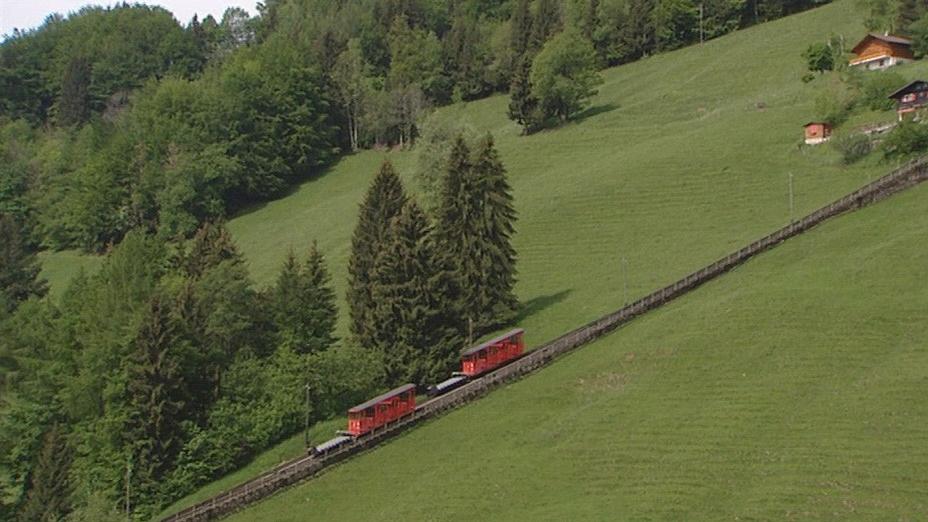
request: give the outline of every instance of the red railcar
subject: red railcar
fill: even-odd
[[[468,376],[475,376],[500,366],[522,355],[524,350],[523,329],[516,329],[462,352],[462,368],[461,373]]]
[[[406,384],[352,408],[348,412],[348,432],[353,436],[359,436],[413,412],[416,405],[415,384]]]

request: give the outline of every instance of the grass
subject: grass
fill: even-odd
[[[928,517],[928,454],[923,447],[928,433],[928,363],[926,310],[928,306],[924,267],[928,265],[928,184],[830,222],[784,244],[715,281],[528,378],[413,431],[371,453],[338,466],[320,478],[287,491],[232,517],[229,521],[368,520],[646,520],[658,519],[815,520],[921,520]]]
[[[588,112],[561,128],[526,137],[505,116],[508,98],[501,96],[440,109],[438,117],[463,122],[494,135],[511,180],[520,217],[514,242],[520,256],[517,292],[525,307],[518,323],[526,329],[528,345],[539,344],[680,277],[867,182],[892,168],[871,158],[845,168],[831,147],[800,147],[803,123],[815,118],[814,100],[826,82],[801,83],[805,67],[799,53],[826,33],[841,34],[850,42],[864,34],[863,17],[850,0],[842,0],[818,9],[745,30],[696,46],[604,71],[604,81]],[[289,247],[301,252],[315,239],[328,258],[337,292],[343,300],[350,240],[358,205],[382,159],[390,158],[416,193],[413,175],[417,152],[366,151],[346,158],[284,198],[261,205],[231,220],[229,225],[259,286],[273,282]],[[528,412],[509,412],[500,420],[477,416],[463,433],[478,437],[484,424],[506,449],[522,443],[520,422],[544,423],[542,440],[557,446],[558,436],[578,419],[575,408],[549,414],[544,403]],[[690,509],[718,502],[719,482],[704,487],[698,480],[668,483],[642,468],[637,488],[650,484],[671,499],[702,498]],[[671,465],[671,439],[651,448],[645,436],[612,456],[615,474],[624,474],[629,462],[650,462],[647,451],[663,452]],[[543,474],[512,484],[499,480],[500,497],[488,493],[482,503],[504,510],[524,506],[510,495],[546,482],[548,476]],[[665,366],[678,359],[643,353],[629,364],[651,364],[647,379],[684,383],[694,374]],[[450,418],[429,428],[451,438],[433,440],[439,454],[459,452],[461,437],[438,426],[454,425]],[[56,287],[67,279],[66,267],[78,265],[56,254],[46,257],[46,270]],[[659,410],[638,418],[645,427],[683,429],[687,415],[674,421]],[[460,470],[473,492],[482,475],[483,459],[475,459]],[[667,342],[686,338],[690,331],[666,322],[653,328],[666,330]],[[672,389],[654,389],[650,404],[660,406],[678,397]],[[552,499],[579,493],[599,487],[580,481]],[[903,75],[914,78],[928,69],[921,63],[896,68]],[[312,487],[337,501],[351,498],[326,489],[329,478]],[[818,335],[817,325],[796,325],[798,337]],[[712,354],[707,362],[689,359],[699,368],[726,366]],[[384,499],[389,490],[350,489]],[[592,387],[626,386],[607,377]],[[759,405],[761,415],[779,407],[775,401]],[[726,483],[741,487],[744,477],[733,473]],[[343,301],[339,335],[346,335],[346,315]],[[434,458],[431,465],[451,473],[455,469]],[[254,464],[237,476],[244,477],[266,467]],[[406,513],[416,520],[444,511]],[[705,434],[721,446],[726,432]],[[724,460],[711,445],[703,457]],[[418,431],[395,445],[399,448],[420,436]],[[450,488],[446,494],[473,500],[469,495]],[[392,471],[385,468],[371,473],[371,481]],[[873,122],[892,118],[890,113],[876,113]],[[793,175],[793,206],[789,199],[789,175]],[[494,401],[506,400],[512,392],[504,389]],[[578,359],[570,358],[557,366],[569,368]],[[605,516],[609,511],[595,510],[587,517]],[[201,491],[180,505],[208,495]],[[866,124],[870,116],[861,116],[853,124]],[[559,386],[570,389],[576,382],[564,381]],[[718,343],[747,342],[736,337]],[[541,503],[556,511],[555,501]],[[375,504],[377,509],[389,510],[389,504]],[[707,314],[702,325],[715,324]],[[596,395],[587,393],[592,409]],[[525,512],[546,516],[532,507]],[[747,321],[764,322],[764,315]]]

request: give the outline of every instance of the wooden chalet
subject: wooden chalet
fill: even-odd
[[[829,123],[823,122],[810,122],[804,125],[805,137],[805,143],[812,145],[819,144],[829,140],[832,133],[832,127]]]
[[[872,70],[881,70],[902,63],[913,61],[912,43],[911,39],[893,35],[885,35],[870,33],[861,40],[851,51],[857,56],[849,62],[849,66]]]
[[[888,96],[896,102],[896,111],[900,122],[906,115],[928,106],[928,82],[921,80],[914,80]]]

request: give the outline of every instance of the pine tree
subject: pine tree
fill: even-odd
[[[924,0],[900,0],[897,5],[897,16],[895,26],[895,31],[908,35],[910,26],[924,15],[928,9],[928,3]]]
[[[324,350],[335,342],[334,331],[337,315],[334,292],[330,285],[330,279],[324,258],[314,241],[309,253],[306,262],[300,266],[291,250],[288,255],[273,292],[273,315],[281,340],[291,346],[297,354],[313,353]]]
[[[442,193],[440,213],[436,230],[443,251],[454,260],[458,280],[461,287],[462,309],[465,319],[477,335],[511,319],[517,305],[513,292],[515,273],[515,253],[510,243],[515,217],[509,186],[505,179],[505,171],[498,157],[491,138],[486,138],[481,145],[475,159],[471,159],[470,152],[462,137],[458,137],[449,157],[448,171]]]
[[[473,168],[479,192],[483,195],[483,241],[487,263],[484,269],[484,283],[481,287],[483,315],[479,319],[480,324],[488,327],[507,323],[513,318],[518,308],[518,300],[514,293],[516,269],[516,252],[511,243],[516,217],[511,188],[506,177],[506,172],[495,147],[493,137],[489,133],[477,149],[473,163]]]
[[[540,123],[538,107],[538,101],[532,94],[532,87],[530,79],[531,71],[531,61],[527,54],[519,61],[513,74],[510,90],[510,101],[508,111],[509,118],[523,126],[523,134],[528,134],[535,130]]]
[[[510,20],[511,33],[510,34],[510,47],[515,63],[519,62],[528,50],[532,32],[532,19],[530,9],[530,0],[516,0]]]
[[[434,241],[426,215],[415,202],[410,201],[392,222],[388,245],[378,258],[373,271],[372,292],[376,305],[373,311],[374,326],[373,343],[383,352],[388,383],[394,385],[406,382],[424,383],[446,375],[455,362],[461,343],[463,324],[458,306],[460,302],[460,293],[454,273],[454,266]]]
[[[45,295],[47,291],[47,281],[38,277],[41,269],[36,255],[29,247],[24,237],[23,229],[12,216],[0,213],[0,309],[5,312],[11,311],[16,305],[32,296],[40,297]]]
[[[532,25],[532,30],[529,45],[532,54],[536,53],[543,47],[547,40],[561,29],[561,15],[558,0],[538,0],[536,4],[536,10]]]
[[[627,4],[628,14],[626,23],[620,30],[621,40],[625,49],[625,60],[635,60],[647,55],[653,51],[655,46],[655,31],[654,22],[655,0],[628,0]]]
[[[31,475],[30,486],[24,503],[21,508],[19,519],[38,522],[56,522],[64,518],[70,511],[71,484],[69,478],[69,471],[72,460],[72,452],[60,427],[56,423],[43,436],[42,446],[36,463]]]
[[[370,287],[372,273],[377,257],[383,249],[392,219],[400,213],[407,199],[404,188],[391,163],[387,162],[383,163],[378,174],[374,179],[360,207],[359,219],[353,234],[351,256],[349,260],[349,286],[347,292],[347,298],[351,322],[350,329],[361,346],[368,348],[372,347],[371,331],[372,325],[371,313],[375,306]]]
[[[127,397],[128,417],[124,432],[125,442],[130,452],[132,469],[131,488],[136,491],[137,505],[157,505],[161,499],[161,481],[170,469],[182,445],[182,432],[181,423],[186,405],[187,391],[182,376],[177,354],[181,348],[179,339],[171,319],[169,306],[161,296],[157,294],[152,297],[146,317],[132,343],[133,350],[127,371]]]
[[[201,276],[210,268],[217,266],[223,261],[230,260],[237,264],[242,262],[241,256],[227,228],[220,222],[206,222],[195,233],[190,249],[182,261],[187,274],[195,279]]]

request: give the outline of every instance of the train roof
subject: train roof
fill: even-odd
[[[461,353],[462,356],[468,356],[483,350],[492,345],[496,344],[513,336],[519,334],[524,333],[524,329],[520,328],[517,328],[481,344],[466,350]]]
[[[416,388],[414,384],[406,384],[401,386],[369,400],[348,410],[349,413],[355,413],[363,411],[387,399],[405,392]]]

